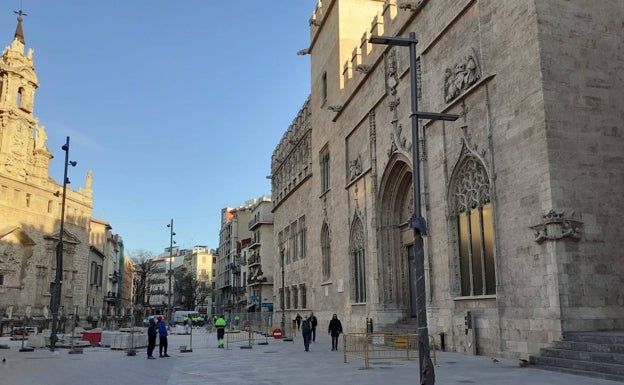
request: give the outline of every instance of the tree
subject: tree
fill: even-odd
[[[146,250],[141,249],[130,252],[131,257],[130,258],[134,264],[134,299],[133,304],[145,307],[149,306],[150,290],[150,280],[153,276],[155,274],[156,266],[153,260],[153,253]]]
[[[190,310],[195,310],[196,305],[197,303],[199,287],[199,283],[195,276],[195,274],[183,267],[180,272],[180,278],[175,280],[175,292],[179,293],[180,297],[180,304],[183,309]]]

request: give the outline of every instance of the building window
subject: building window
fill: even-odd
[[[91,262],[90,279],[90,285],[93,285],[97,284],[97,265],[95,261]]]
[[[323,72],[321,82],[322,80],[321,87],[321,96],[322,102],[326,101],[327,99],[327,72]]]
[[[320,170],[321,184],[320,182],[321,190],[321,194],[322,194],[329,190],[330,184],[330,158],[329,149],[327,146],[319,153],[320,166]]]
[[[306,289],[305,285],[301,285],[299,291],[300,291],[301,301],[301,307],[302,309],[306,309],[307,308],[307,304]]]
[[[329,228],[326,222],[324,222],[321,231],[321,237],[320,242],[321,246],[322,268],[322,279],[325,281],[329,280],[331,275],[331,260],[330,237]]]
[[[48,202],[47,209],[47,211],[49,214],[52,213],[52,209],[53,203],[50,199]]]
[[[492,295],[496,293],[495,267],[494,260],[494,233],[489,178],[485,169],[481,162],[475,156],[467,156],[458,168],[453,178],[451,188],[451,206],[457,229],[460,279],[461,295],[466,296]]]
[[[289,288],[286,288],[285,291],[285,297],[286,305],[285,303],[286,309],[291,309],[291,292]]]
[[[299,301],[298,300],[298,288],[299,287],[295,286],[292,288],[293,304],[293,308],[296,309],[298,308]]]
[[[299,218],[298,225],[298,232],[299,234],[298,241],[299,257],[303,259],[306,255],[307,239],[307,230],[305,220],[305,216],[303,216]]]
[[[29,193],[27,193],[25,199],[25,207],[28,208],[30,207],[31,201],[31,194]]]
[[[22,106],[23,88],[19,88],[17,95],[16,105],[17,107],[21,107]]]
[[[357,303],[362,303],[366,302],[366,267],[364,230],[362,222],[359,218],[355,218],[352,224],[350,240],[351,276],[351,301]]]
[[[3,286],[4,284],[4,275],[0,274],[0,286]]]

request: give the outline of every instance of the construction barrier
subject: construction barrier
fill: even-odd
[[[348,363],[348,357],[363,359],[366,368],[370,368],[370,360],[413,360],[418,358],[418,334],[400,333],[345,333],[343,336],[343,346],[344,362]],[[430,338],[432,357],[435,365],[436,360],[434,339]]]
[[[238,344],[241,346],[249,346],[249,347],[253,345],[255,340],[255,333],[249,329],[244,329],[240,330],[226,330],[225,335],[226,349],[230,349],[230,345]]]

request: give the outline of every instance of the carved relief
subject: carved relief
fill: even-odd
[[[362,174],[362,162],[361,155],[359,155],[354,159],[349,161],[348,164],[348,168],[349,182],[353,181],[355,179],[360,175]]]
[[[396,88],[399,82],[398,58],[397,60],[396,50],[392,49],[385,57],[386,78],[387,93],[391,95],[390,101],[388,103],[389,110],[393,112],[391,136],[391,146],[387,153],[390,156],[397,151],[410,152],[412,147],[407,142],[407,138],[402,134],[403,129],[402,125],[398,123],[398,107],[400,104],[400,99],[397,95],[397,90]]]
[[[474,52],[465,56],[452,67],[446,68],[445,72],[444,91],[445,101],[448,103],[457,97],[475,83],[481,78],[481,72],[476,55]]]
[[[565,211],[558,211],[551,209],[548,213],[544,214],[542,223],[530,227],[534,232],[535,237],[534,242],[541,243],[546,240],[558,240],[568,237],[574,240],[581,240],[583,222],[565,216]]]

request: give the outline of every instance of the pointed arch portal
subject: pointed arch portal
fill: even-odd
[[[380,248],[379,252],[380,302],[385,310],[395,310],[414,317],[416,309],[412,304],[415,300],[416,292],[410,289],[415,283],[410,275],[409,254],[413,248],[413,231],[408,224],[413,212],[413,197],[412,172],[409,159],[403,155],[395,154],[391,159],[384,173],[380,187],[378,214],[379,223],[378,236]]]

